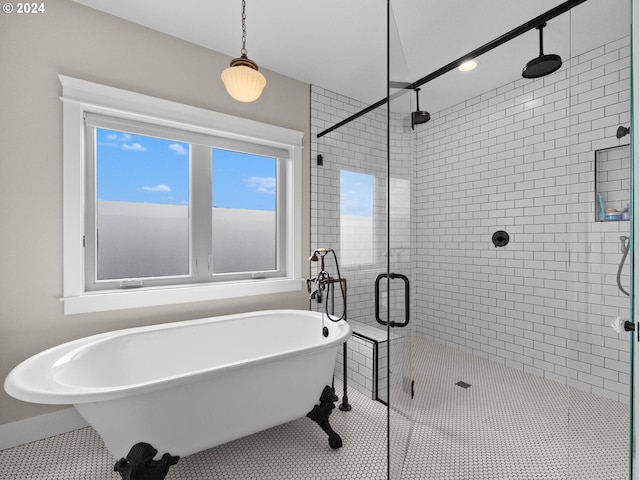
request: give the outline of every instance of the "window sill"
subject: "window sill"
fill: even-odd
[[[73,314],[99,312],[124,309],[159,306],[210,300],[215,300],[269,294],[302,291],[302,279],[284,278],[277,279],[261,280],[164,287],[151,287],[136,289],[102,291],[104,292],[87,292],[82,295],[73,297],[65,297],[61,299],[64,303],[64,315]]]

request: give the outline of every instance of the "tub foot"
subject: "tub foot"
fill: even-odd
[[[334,402],[338,400],[338,398],[330,386],[325,386],[320,397],[320,404],[313,407],[312,411],[307,414],[307,417],[317,423],[328,436],[329,445],[333,450],[342,447],[342,442],[341,438],[331,427],[329,423],[329,417],[332,411],[335,407]]]
[[[170,467],[178,462],[180,456],[175,456],[165,453],[159,461],[153,460],[153,458],[158,452],[154,447],[147,443],[138,443],[132,447],[126,458],[122,458],[114,465],[114,471],[118,472],[123,480],[163,480],[167,474]]]

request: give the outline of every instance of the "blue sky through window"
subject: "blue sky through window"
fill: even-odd
[[[182,142],[97,128],[97,198],[101,200],[147,203],[189,205],[189,144]],[[213,198],[212,205],[217,207],[262,210],[275,210],[276,159],[222,150],[212,149]]]
[[[373,216],[373,175],[354,172],[346,170],[340,170],[340,214],[344,216]]]
[[[217,149],[212,149],[212,203],[214,207],[225,208],[235,208],[276,211],[276,159],[273,158]]]

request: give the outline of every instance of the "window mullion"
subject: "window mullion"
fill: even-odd
[[[277,166],[277,188],[276,192],[277,196],[276,219],[277,226],[276,229],[277,237],[276,246],[277,270],[280,272],[286,272],[288,267],[286,259],[287,238],[288,238],[287,230],[288,226],[287,220],[288,216],[287,207],[287,198],[290,191],[289,182],[293,176],[287,171],[290,161],[278,159]]]
[[[191,196],[190,215],[192,260],[192,273],[194,280],[200,282],[211,281],[212,215],[211,148],[207,146],[191,144]]]

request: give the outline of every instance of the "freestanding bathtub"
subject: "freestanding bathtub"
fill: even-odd
[[[142,444],[176,456],[188,455],[303,416],[316,409],[324,387],[331,384],[337,346],[345,342],[351,333],[350,326],[344,321],[332,322],[318,312],[291,310],[274,310],[216,317],[114,331],[77,340],[44,351],[22,362],[5,379],[5,390],[14,397],[29,402],[52,404],[72,404],[97,432],[116,459],[124,457],[134,445]]]

